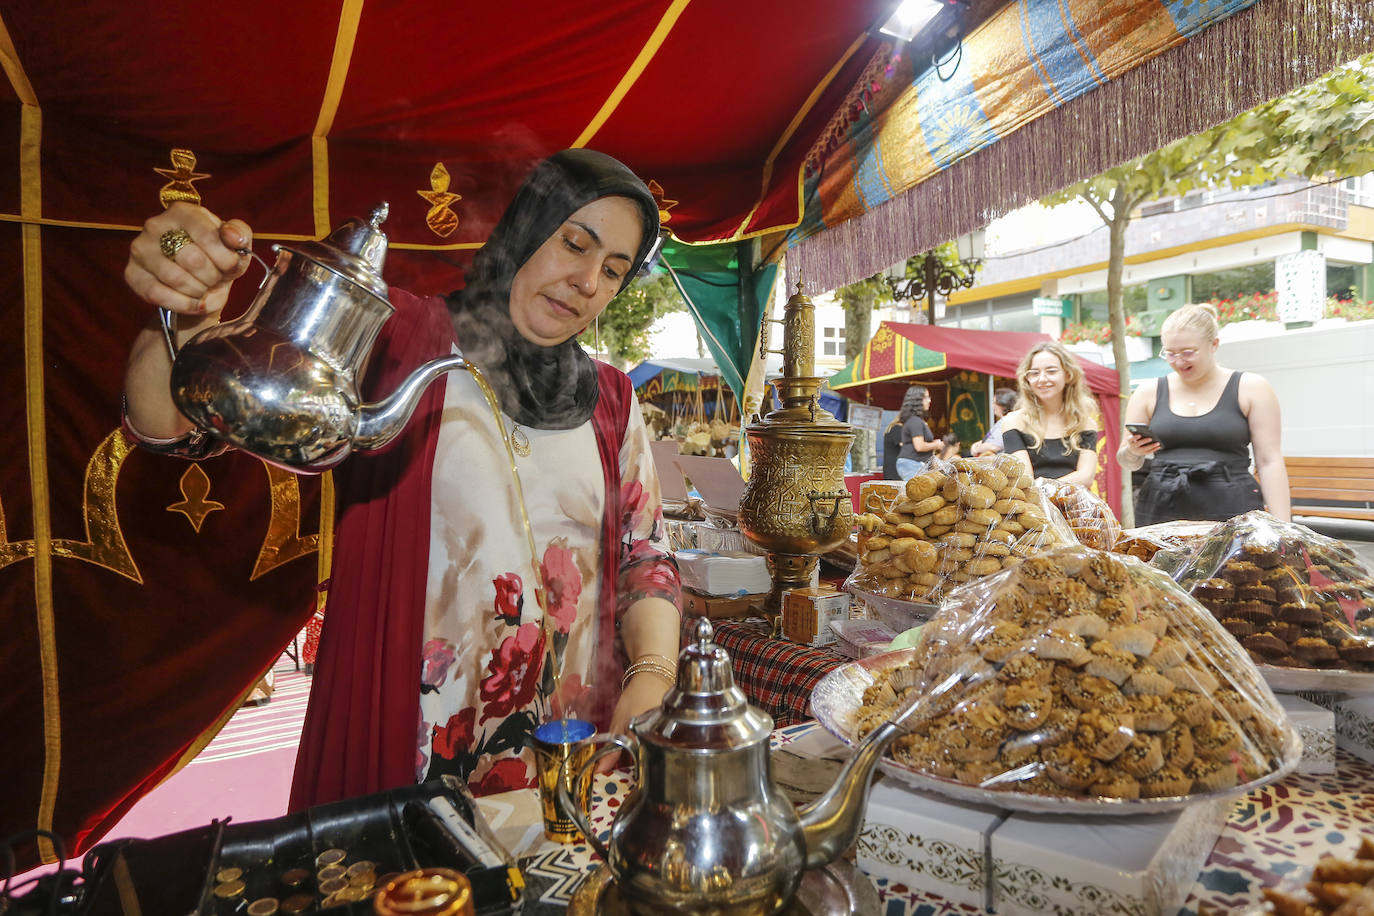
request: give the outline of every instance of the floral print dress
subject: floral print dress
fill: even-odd
[[[599,645],[600,546],[606,481],[590,421],[568,430],[519,429],[530,445],[528,456],[516,458],[540,569],[536,577],[511,474],[510,461],[487,402],[469,373],[449,373],[432,479],[432,516],[416,765],[419,780],[450,774],[464,778],[477,795],[537,785],[533,754],[527,747],[532,732],[541,722],[565,716],[587,718],[588,692],[602,675],[598,660],[611,657],[612,647]],[[656,596],[678,604],[678,576],[664,541],[659,491],[641,413],[633,404],[619,457],[622,516],[619,541],[620,575],[617,616],[640,597]],[[536,592],[543,581],[547,623]],[[557,657],[558,680],[548,662]]]

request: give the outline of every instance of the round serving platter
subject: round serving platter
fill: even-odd
[[[1374,693],[1374,672],[1364,672],[1339,669],[1318,669],[1259,665],[1258,670],[1271,690],[1284,693],[1307,692],[1324,692],[1350,694],[1365,694]]]
[[[1227,789],[1185,795],[1137,800],[1048,796],[1022,792],[987,789],[929,775],[886,756],[880,761],[880,769],[915,788],[966,802],[1017,811],[1105,816],[1127,816],[1173,811],[1197,802],[1240,795],[1284,777],[1295,769],[1301,757],[1302,743],[1296,731],[1285,719],[1282,726],[1284,742],[1280,765],[1274,770],[1255,780]],[[811,705],[813,715],[828,731],[852,748],[857,746],[851,735],[853,717],[861,706],[863,692],[883,671],[907,663],[915,654],[915,649],[903,649],[846,663],[827,674],[813,689]]]

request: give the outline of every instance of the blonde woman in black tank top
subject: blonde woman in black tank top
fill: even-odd
[[[1135,478],[1135,523],[1140,526],[1181,519],[1222,520],[1262,507],[1285,522],[1291,518],[1288,480],[1281,450],[1280,406],[1272,388],[1260,375],[1227,369],[1215,362],[1219,341],[1215,311],[1210,306],[1188,305],[1170,315],[1162,327],[1162,355],[1174,370],[1154,385],[1142,385],[1129,399],[1124,422],[1148,424],[1159,440],[1132,435],[1118,449],[1118,461],[1127,471],[1147,471]],[[1251,449],[1258,480],[1250,473]]]

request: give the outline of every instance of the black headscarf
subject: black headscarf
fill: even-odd
[[[621,290],[634,279],[655,245],[659,229],[658,206],[645,184],[625,166],[610,156],[587,149],[568,149],[542,160],[525,180],[469,268],[464,289],[447,298],[462,354],[482,371],[498,395],[503,411],[518,424],[541,429],[569,429],[588,421],[597,401],[596,367],[574,337],[548,348],[529,341],[517,331],[510,316],[509,295],[516,272],[574,211],[596,199],[623,195],[641,210],[643,235],[635,260],[622,281]]]

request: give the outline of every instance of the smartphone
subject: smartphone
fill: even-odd
[[[1132,433],[1143,438],[1150,439],[1159,442],[1158,438],[1147,424],[1139,423],[1126,423],[1126,428]]]

